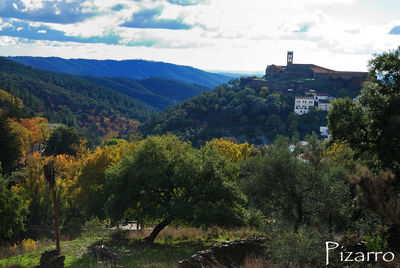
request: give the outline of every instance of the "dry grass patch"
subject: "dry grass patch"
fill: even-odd
[[[192,242],[196,243],[200,242],[207,243],[227,241],[231,241],[239,239],[244,239],[262,234],[254,229],[246,228],[227,229],[227,230],[219,227],[205,228],[183,227],[168,226],[160,232],[155,241],[156,243],[167,244],[174,244],[174,242]],[[141,240],[150,235],[152,229],[145,229],[143,230],[127,231],[121,234],[125,236],[125,239],[136,241]]]

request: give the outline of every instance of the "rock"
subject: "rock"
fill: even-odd
[[[40,268],[64,268],[64,264],[65,256],[64,256],[59,252],[57,250],[53,250],[49,251],[46,250],[42,255],[40,259]]]
[[[100,259],[104,261],[107,261],[111,263],[111,267],[119,267],[118,264],[121,260],[117,253],[114,252],[103,245],[96,245],[88,248],[91,253],[98,259]]]
[[[252,256],[262,254],[263,248],[262,243],[266,241],[266,238],[262,237],[255,237],[250,239],[242,240],[238,240],[231,242],[224,242],[219,245],[215,245],[206,250],[200,251],[190,257],[186,260],[180,261],[178,267],[181,268],[224,268],[222,267],[236,268],[240,267],[247,256],[254,255]]]

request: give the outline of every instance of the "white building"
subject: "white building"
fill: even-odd
[[[300,115],[305,114],[309,112],[309,108],[314,106],[314,97],[302,96],[296,96],[295,99],[294,112]]]
[[[329,111],[331,107],[331,105],[330,100],[322,99],[321,98],[318,102],[318,109],[324,111]]]

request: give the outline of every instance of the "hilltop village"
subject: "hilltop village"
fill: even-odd
[[[359,72],[337,71],[312,64],[295,64],[293,61],[294,51],[288,51],[287,56],[287,66],[281,66],[272,64],[267,66],[264,77],[242,77],[239,84],[255,89],[260,90],[266,88],[284,92],[289,92],[295,94],[293,110],[296,114],[301,115],[307,114],[311,108],[323,111],[328,111],[331,107],[331,101],[337,97],[352,97],[355,101],[363,82],[367,81],[368,77],[368,72]],[[327,127],[320,127],[321,134],[327,132]]]
[[[359,72],[337,71],[329,69],[312,64],[297,64],[293,63],[293,51],[288,51],[287,56],[287,66],[267,65],[264,77],[241,77],[240,80],[241,85],[250,87],[256,89],[261,89],[266,87],[270,89],[295,93],[294,112],[300,115],[308,113],[310,107],[314,107],[327,112],[331,106],[330,102],[337,97],[340,89],[348,91],[347,97],[356,96],[361,87],[363,82],[367,81],[368,77],[368,72]]]
[[[337,71],[329,69],[312,64],[297,64],[293,63],[293,51],[288,51],[287,56],[287,66],[280,66],[272,64],[267,66],[264,77],[242,77],[240,82],[244,85],[248,85],[255,89],[259,89],[265,86],[278,90],[291,90],[297,92],[303,92],[310,88],[321,92],[325,88],[345,88],[351,91],[356,91],[360,90],[362,83],[368,79],[368,72],[357,72]]]

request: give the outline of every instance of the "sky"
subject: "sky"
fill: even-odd
[[[294,51],[294,63],[312,63],[335,70],[352,71],[366,71],[368,62],[374,55],[397,48],[400,44],[400,0],[198,0],[0,0],[0,56],[53,56],[65,58],[110,59],[143,59],[192,66],[200,69],[237,72],[264,71],[268,64],[285,65],[287,51]]]

